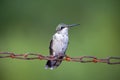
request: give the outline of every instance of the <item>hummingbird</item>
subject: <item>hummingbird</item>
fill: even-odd
[[[45,69],[49,69],[48,68],[52,70],[55,68],[56,68],[61,64],[62,60],[65,56],[66,48],[67,50],[69,40],[68,33],[69,28],[80,25],[81,24],[73,24],[69,25],[62,23],[60,23],[56,28],[56,33],[52,36],[52,40],[50,42],[49,50],[50,56],[52,56],[56,58],[56,60],[48,60],[46,64]]]

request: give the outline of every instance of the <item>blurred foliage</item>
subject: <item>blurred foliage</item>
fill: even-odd
[[[56,26],[60,23],[64,23],[68,24],[77,23],[81,24],[80,26],[73,28],[69,31],[70,37],[70,43],[67,51],[67,55],[74,56],[79,56],[88,55],[100,57],[115,56],[120,56],[120,21],[120,1],[118,0],[56,0],[49,0],[51,1],[45,0],[0,0],[0,51],[3,52],[5,51],[18,53],[37,52],[35,53],[39,52],[44,55],[48,55],[49,53],[49,48],[48,50],[49,42],[50,40],[55,31]],[[81,80],[119,80],[120,78],[119,73],[120,75],[120,65],[116,65],[98,64],[86,64],[63,62],[57,69],[50,71],[52,70],[45,70],[44,67],[46,61],[42,61],[36,60],[32,61],[28,61],[9,59],[0,59],[0,80],[56,80],[74,80],[72,79]]]

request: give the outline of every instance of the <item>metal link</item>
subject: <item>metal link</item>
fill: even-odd
[[[108,60],[108,64],[120,64],[120,58],[120,57],[109,57]],[[111,60],[119,60],[119,61],[112,62]]]
[[[62,60],[65,61],[77,62],[86,63],[92,63],[90,62],[95,63],[100,63],[115,64],[120,64],[120,57],[112,57],[104,58],[100,59],[94,56],[86,56],[74,57],[70,57],[66,55],[64,59]],[[49,56],[44,56],[38,53],[37,54],[35,53],[31,53],[19,54],[15,54],[11,52],[0,52],[0,58],[10,58],[14,59],[29,60],[33,60],[37,59],[42,60],[59,60],[57,59],[55,58],[57,57]]]

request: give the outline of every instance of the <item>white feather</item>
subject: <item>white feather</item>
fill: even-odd
[[[63,56],[64,56],[64,54],[67,48],[68,44],[68,39],[69,41],[68,36],[68,28],[66,28],[64,29],[59,32],[54,34],[53,37],[53,47],[52,45],[53,53],[54,57],[55,55],[59,55],[60,57],[60,55]]]

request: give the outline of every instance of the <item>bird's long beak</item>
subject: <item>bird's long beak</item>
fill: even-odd
[[[81,24],[70,24],[72,25],[68,25],[68,27],[72,27],[80,25]]]

